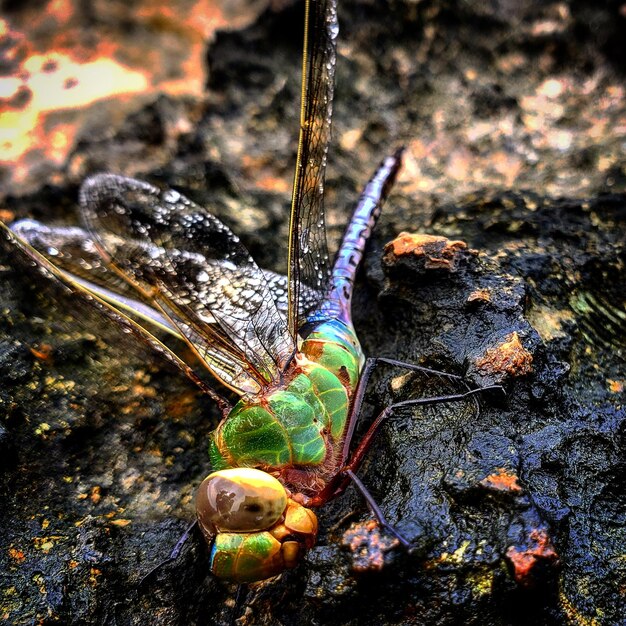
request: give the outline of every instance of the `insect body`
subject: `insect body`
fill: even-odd
[[[287,527],[289,540],[281,545],[289,551],[280,558],[272,556],[270,566],[262,561],[246,567],[237,562],[243,546],[241,533],[232,538],[219,534],[213,550],[213,571],[219,575],[237,579],[258,578],[257,566],[266,574],[275,567],[273,574],[296,562],[294,556],[314,541],[317,525],[314,513],[299,504],[320,492],[341,467],[341,453],[350,402],[356,383],[361,355],[353,330],[340,322],[333,320],[322,324],[306,338],[290,372],[292,379],[279,389],[249,400],[241,400],[215,431],[210,451],[213,469],[248,467],[258,467],[279,477],[292,493],[292,499],[285,502],[284,522],[277,518],[281,535]],[[214,535],[214,522],[218,499],[231,493],[230,488],[211,497],[214,482],[223,472],[218,471],[206,478],[201,486],[197,502],[198,519],[206,537]],[[265,479],[259,476],[259,481],[265,488]]]
[[[351,321],[351,298],[355,273],[362,256],[367,238],[380,212],[381,206],[400,166],[401,150],[383,163],[363,194],[347,230],[327,285],[317,284],[319,295],[324,294],[312,311],[298,326],[302,339],[297,351],[285,370],[282,385],[250,398],[243,397],[215,430],[210,447],[211,463],[216,472],[207,477],[200,487],[197,499],[197,514],[202,531],[209,540],[216,535],[212,551],[212,571],[219,576],[239,581],[255,580],[272,575],[296,564],[298,556],[314,543],[318,522],[307,504],[318,506],[336,495],[349,450],[348,423],[358,415],[358,407],[353,402],[364,357]],[[276,476],[288,490],[284,512],[272,526],[268,515],[265,528],[257,533],[244,533],[242,528],[230,528],[236,533],[215,533],[222,520],[218,502],[232,499],[233,490],[230,485],[223,490],[214,489],[214,480],[220,480],[224,472],[237,472],[240,467],[260,468],[258,480],[246,495],[255,501],[257,484],[266,487],[267,473]],[[249,558],[260,553],[265,554],[263,558]],[[252,550],[247,542],[255,542]],[[227,506],[226,516],[232,513]]]
[[[240,582],[264,579],[296,565],[317,537],[317,519],[310,507],[320,506],[343,490],[367,447],[360,447],[356,458],[349,463],[350,442],[360,403],[359,390],[367,382],[359,376],[365,360],[351,322],[351,297],[355,275],[369,235],[400,166],[401,150],[384,160],[362,195],[332,268],[329,261],[324,225],[323,188],[332,106],[337,28],[335,1],[306,0],[301,127],[290,222],[288,277],[261,271],[237,237],[215,217],[174,190],[161,190],[145,182],[102,173],[87,180],[80,191],[80,205],[84,228],[49,228],[27,220],[13,225],[11,231],[3,225],[0,232],[50,278],[92,304],[180,368],[216,401],[224,416],[209,445],[213,472],[202,482],[197,494],[197,516],[200,527],[211,548],[211,571],[220,577]],[[202,363],[221,382],[242,397],[235,406],[198,378],[190,366],[146,330],[146,325],[155,325],[187,343]]]

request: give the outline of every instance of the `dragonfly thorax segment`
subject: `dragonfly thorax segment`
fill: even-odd
[[[254,467],[274,474],[294,493],[314,496],[337,471],[348,416],[350,400],[357,384],[362,354],[352,326],[339,320],[312,320],[302,345],[302,352],[298,354],[282,386],[253,397],[243,397],[214,431],[210,447],[211,464],[215,470],[242,467]]]
[[[213,435],[210,448],[211,463],[215,470],[240,467],[255,467],[270,471],[281,471],[290,467],[312,468],[319,467],[329,458],[328,453],[337,446],[342,435],[348,408],[348,396],[347,389],[339,378],[326,368],[310,362],[307,366],[295,371],[292,379],[284,388],[274,390],[266,395],[240,401],[220,424]]]

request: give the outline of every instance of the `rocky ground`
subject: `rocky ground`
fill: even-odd
[[[624,6],[617,2],[432,2],[347,0],[341,4],[334,137],[330,152],[326,199],[330,240],[335,245],[361,188],[380,159],[400,143],[407,146],[404,168],[368,250],[354,309],[356,326],[368,354],[396,358],[463,375],[471,386],[501,383],[507,395],[486,394],[478,401],[403,411],[387,424],[361,473],[388,517],[414,545],[406,554],[372,524],[366,506],[352,490],[320,512],[321,538],[300,567],[271,582],[239,589],[209,577],[201,537],[194,536],[178,561],[141,580],[170,550],[193,517],[193,492],[208,470],[207,441],[219,415],[210,400],[107,322],[48,285],[5,244],[0,267],[0,470],[0,618],[8,624],[561,624],[620,625],[625,614],[625,332],[626,130]],[[261,266],[284,271],[290,184],[295,157],[302,6],[293,2],[215,3],[182,1],[162,9],[147,3],[37,3],[7,3],[3,75],[23,81],[3,106],[23,138],[4,145],[0,217],[6,221],[28,216],[54,223],[75,221],[77,188],[86,175],[107,169],[174,187],[208,207],[239,234]],[[381,369],[367,396],[366,417],[403,398],[456,391],[448,382]],[[102,72],[93,84],[65,60],[68,56],[88,65],[108,57],[126,86],[107,91]],[[50,83],[24,80],[31,56],[55,50],[55,65],[41,71]],[[58,107],[51,106],[50,91],[57,82],[66,92]]]

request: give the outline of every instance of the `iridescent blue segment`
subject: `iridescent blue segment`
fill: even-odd
[[[329,319],[321,321],[314,316],[307,321],[313,325],[313,329],[306,337],[307,341],[318,339],[330,343],[334,343],[338,344],[347,350],[358,362],[362,357],[362,351],[354,330],[351,324],[339,319]]]

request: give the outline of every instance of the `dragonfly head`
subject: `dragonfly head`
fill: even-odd
[[[241,583],[259,581],[276,575],[289,568],[295,567],[308,549],[314,545],[317,532],[317,518],[313,512],[289,498],[286,490],[278,480],[266,472],[250,468],[232,468],[211,473],[201,484],[196,497],[196,509],[199,525],[211,549],[210,563],[213,574],[221,578]]]

